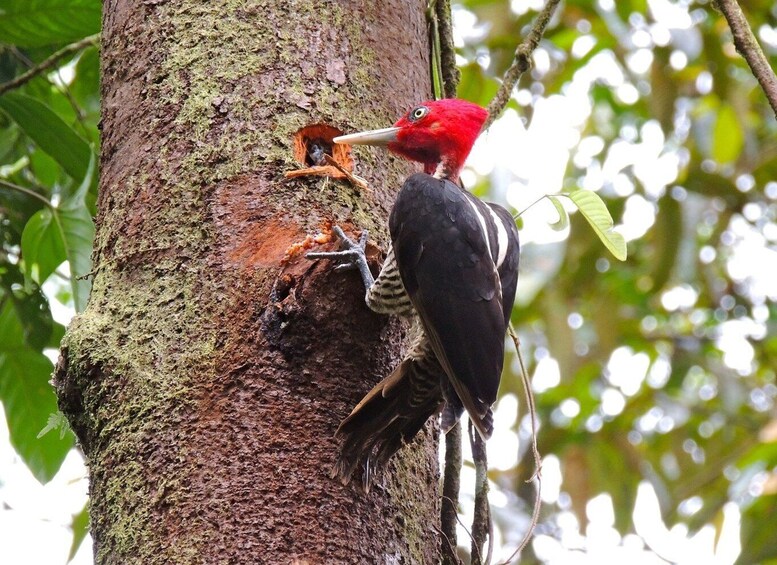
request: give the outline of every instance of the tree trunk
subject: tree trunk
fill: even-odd
[[[386,219],[396,192],[412,168],[372,149],[354,151],[358,174],[367,178],[371,190],[317,176],[285,181],[282,172],[302,166],[293,157],[293,135],[302,126],[323,122],[346,131],[389,125],[403,110],[430,95],[425,0],[275,1],[105,0],[102,58],[103,133],[93,288],[88,307],[69,327],[55,379],[61,405],[80,441],[90,469],[91,525],[97,563],[432,563],[438,560],[438,538],[432,526],[438,519],[436,438],[431,427],[399,455],[368,495],[328,478],[338,447],[333,431],[365,392],[398,363],[405,329],[398,321],[368,311],[358,273],[335,273],[327,263],[312,263],[289,249],[335,222],[353,235],[366,227],[377,249],[387,249]]]

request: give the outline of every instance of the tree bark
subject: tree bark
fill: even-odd
[[[62,409],[80,440],[90,470],[91,526],[97,563],[432,563],[438,561],[437,444],[431,426],[398,456],[368,495],[328,478],[338,447],[333,431],[363,395],[399,362],[405,328],[397,321],[368,311],[358,273],[335,273],[329,264],[308,262],[301,253],[288,259],[288,249],[335,221],[352,234],[369,228],[376,255],[387,247],[386,219],[396,192],[412,167],[371,149],[354,151],[358,174],[368,179],[370,191],[319,176],[284,181],[282,172],[301,167],[293,158],[293,134],[303,126],[322,122],[346,131],[386,126],[415,102],[430,97],[425,2],[353,0],[338,2],[289,1],[105,0],[102,42],[103,137],[92,294],[86,311],[74,320],[63,343],[55,381]]]

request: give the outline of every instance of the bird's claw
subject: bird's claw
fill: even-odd
[[[365,251],[368,235],[368,231],[363,229],[358,241],[355,241],[348,237],[339,226],[333,226],[332,229],[341,241],[346,250],[359,250],[363,253]]]
[[[360,269],[361,263],[366,263],[366,254],[365,252],[368,235],[367,230],[363,230],[357,242],[348,237],[339,226],[333,226],[332,230],[338,237],[344,250],[333,252],[311,252],[306,254],[306,258],[311,259],[327,259],[339,262],[334,268],[335,271],[342,271],[356,269]]]
[[[355,255],[352,260],[346,263],[342,263],[337,265],[333,267],[333,270],[337,272],[343,271],[352,270],[358,267],[358,255]]]
[[[358,241],[354,241],[345,234],[339,226],[333,226],[332,230],[337,235],[341,242],[341,246],[346,249],[335,252],[313,252],[305,254],[308,259],[327,259],[335,261],[339,264],[334,265],[334,271],[342,271],[354,269],[358,270],[364,283],[365,289],[370,289],[374,282],[374,278],[369,268],[366,253],[366,248],[368,237],[368,231],[363,229]]]

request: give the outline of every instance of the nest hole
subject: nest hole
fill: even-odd
[[[345,178],[346,174],[327,163],[326,154],[349,173],[353,171],[353,162],[349,145],[338,145],[333,142],[333,138],[343,134],[341,130],[326,124],[314,124],[298,130],[294,135],[294,157],[302,165],[306,167],[330,167],[333,171],[328,175],[335,178]]]

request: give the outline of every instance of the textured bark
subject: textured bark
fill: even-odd
[[[297,1],[105,0],[103,42],[103,137],[93,289],[87,311],[75,319],[64,341],[56,381],[61,405],[78,436],[90,466],[91,522],[97,563],[432,563],[438,561],[437,447],[431,427],[401,453],[368,496],[327,477],[337,449],[333,430],[365,392],[399,361],[405,328],[399,322],[369,312],[357,273],[334,273],[328,264],[283,258],[289,248],[333,220],[352,233],[367,227],[378,249],[387,247],[386,218],[395,194],[411,167],[372,149],[355,150],[357,173],[367,178],[373,189],[364,192],[344,182],[311,177],[285,181],[282,172],[299,167],[292,157],[292,134],[303,125],[325,122],[346,131],[387,125],[411,104],[430,95],[424,1]]]

